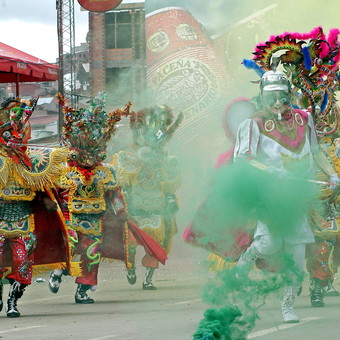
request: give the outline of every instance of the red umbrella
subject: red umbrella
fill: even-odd
[[[0,42],[0,83],[16,83],[16,95],[19,96],[19,82],[33,82],[56,81],[59,77],[59,69],[57,65],[49,63],[17,49]]]

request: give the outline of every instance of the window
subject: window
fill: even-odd
[[[144,16],[144,11],[137,11],[132,12],[128,11],[118,12],[107,12],[105,15],[105,45],[106,49],[133,48],[135,49],[136,57],[138,60],[140,57],[140,38],[142,15]],[[132,26],[132,15],[134,15],[134,26]],[[135,38],[133,43],[132,36],[136,37]]]

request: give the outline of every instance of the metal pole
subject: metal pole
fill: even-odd
[[[58,92],[64,95],[64,65],[63,56],[64,52],[63,51],[63,21],[62,14],[63,8],[62,1],[60,0],[56,0],[57,18],[57,29],[58,37],[59,59],[59,73],[58,88]],[[61,106],[59,104],[59,118],[58,131],[59,139],[61,136],[62,129],[63,123],[63,114]]]
[[[130,10],[131,22],[131,31],[132,51],[132,77],[132,101],[134,101],[136,96],[136,70],[136,26],[135,28],[136,23],[135,16],[135,12],[134,10]]]

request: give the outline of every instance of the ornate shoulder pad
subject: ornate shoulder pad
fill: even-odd
[[[118,169],[118,177],[117,179],[120,186],[124,187],[130,185],[130,184],[138,173],[140,168],[140,164],[139,160],[136,156],[136,155],[130,152],[122,151],[120,151],[120,152],[116,154],[112,163],[110,164],[116,164]]]
[[[29,147],[27,153],[33,165],[29,168],[22,163],[20,164],[15,164],[16,170],[14,175],[16,180],[20,183],[35,190],[42,190],[47,187],[54,187],[58,182],[59,176],[63,168],[63,164],[67,159],[69,152],[66,148],[37,148]]]
[[[115,189],[118,185],[118,167],[119,166],[106,163],[102,166],[97,169],[96,174],[100,175],[105,184],[105,188],[108,189]]]

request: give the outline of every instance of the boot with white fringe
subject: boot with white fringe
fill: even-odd
[[[295,299],[296,299],[297,293],[300,287],[298,286],[289,286],[285,288],[284,294],[281,300],[281,311],[284,323],[297,323],[300,321],[298,316],[296,314],[293,307]]]

